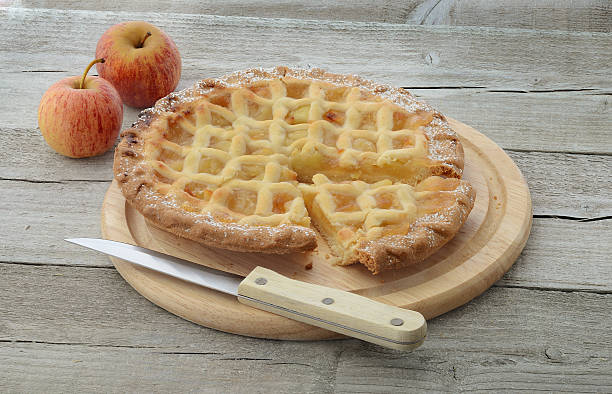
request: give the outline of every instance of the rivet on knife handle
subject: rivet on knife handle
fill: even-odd
[[[257,266],[240,284],[238,290],[238,298],[241,303],[309,324],[390,348],[401,350],[411,350],[421,345],[426,337],[426,321],[420,313],[380,303],[359,295],[339,290],[289,279],[273,271]]]

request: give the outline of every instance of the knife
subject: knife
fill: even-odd
[[[66,241],[95,250],[164,274],[211,289],[235,296],[241,303],[282,316],[386,347],[399,350],[411,350],[421,345],[426,338],[426,321],[420,313],[381,303],[353,293],[290,279],[264,267],[257,267],[244,277],[200,265],[172,256],[129,244],[109,240],[89,238],[73,238]]]

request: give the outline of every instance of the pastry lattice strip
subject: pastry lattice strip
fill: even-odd
[[[295,185],[296,174],[289,167],[289,157],[297,151],[307,155],[315,149],[339,157],[340,166],[357,166],[357,157],[370,154],[380,163],[426,154],[426,140],[418,125],[404,122],[410,128],[398,128],[393,105],[385,101],[363,101],[359,88],[338,88],[326,83],[314,81],[305,84],[296,81],[275,79],[268,81],[257,89],[243,87],[221,90],[219,95],[199,100],[188,110],[158,121],[158,149],[148,151],[148,160],[165,181],[157,190],[184,200],[191,200],[188,210],[201,212],[238,209],[232,219],[244,224],[276,225],[284,223],[305,223],[298,215],[303,214],[307,217],[301,196]],[[249,191],[242,194],[245,199],[257,197],[253,204],[228,204],[228,198],[237,190]],[[283,203],[283,209],[274,209],[275,194],[294,198]],[[180,131],[172,137],[162,131],[174,128]],[[366,227],[377,221],[372,214]],[[184,193],[202,201],[196,203]],[[378,216],[385,215],[380,208]],[[328,100],[329,96],[334,96],[335,100]],[[294,93],[301,89],[301,95]]]
[[[345,226],[362,233],[368,238],[380,236],[382,229],[397,225],[404,225],[413,222],[417,212],[416,202],[417,194],[412,186],[405,184],[394,184],[387,179],[373,184],[357,181],[334,183],[322,174],[318,174],[313,177],[314,185],[301,185],[302,190],[315,194],[314,199],[325,218],[335,227]]]

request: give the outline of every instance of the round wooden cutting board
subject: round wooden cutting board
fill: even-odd
[[[327,259],[328,253],[324,240],[319,240],[318,251],[307,254],[273,255],[234,252],[205,247],[191,241],[177,237],[151,225],[134,209],[127,204],[117,184],[113,182],[106,194],[102,209],[102,234],[107,239],[139,245],[201,264],[245,276],[256,266],[263,266],[291,278],[358,293],[378,301],[418,311],[429,319],[451,310],[469,301],[486,290],[509,269],[525,245],[531,228],[531,201],[527,185],[516,165],[495,143],[474,129],[450,118],[451,125],[461,138],[465,152],[465,167],[464,178],[472,184],[477,193],[475,205],[467,221],[455,238],[423,263],[397,271],[373,275],[360,264],[344,267],[330,265]],[[116,268],[127,282],[150,301],[175,314],[200,325],[247,336],[294,340],[307,340],[335,338],[338,334],[243,305],[231,296],[184,282],[111,257]],[[313,268],[305,269],[310,262]]]

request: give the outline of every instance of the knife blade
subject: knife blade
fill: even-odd
[[[422,344],[426,336],[426,323],[424,317],[417,312],[381,303],[356,294],[340,290],[290,279],[263,267],[257,267],[245,277],[229,273],[141,247],[115,241],[91,238],[72,238],[67,241],[191,283],[236,296],[241,303],[279,315],[393,349],[402,350],[412,350]]]

